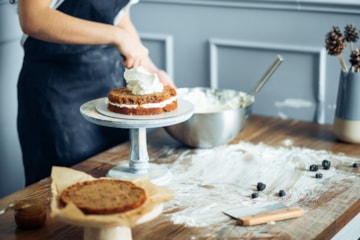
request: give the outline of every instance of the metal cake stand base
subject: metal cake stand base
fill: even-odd
[[[136,129],[130,129],[130,138],[131,142],[130,157],[130,162],[128,163],[120,164],[109,171],[107,175],[109,177],[123,179],[132,179],[136,177],[145,175],[149,177],[154,184],[160,185],[164,185],[168,183],[171,179],[172,175],[169,170],[165,167],[160,165],[149,163],[149,158],[147,148],[146,128],[138,128]]]
[[[181,99],[178,100],[178,108],[174,111],[157,115],[143,116],[132,116],[114,113],[107,110],[106,98],[101,98],[84,103],[80,108],[80,111],[84,118],[93,123],[104,126],[118,128],[126,128],[130,129],[130,136],[131,146],[129,159],[129,163],[120,164],[108,171],[107,176],[108,177],[131,180],[140,176],[148,176],[154,184],[160,185],[164,185],[171,181],[172,175],[170,171],[165,167],[157,164],[149,163],[149,157],[147,149],[147,144],[146,129],[149,128],[162,127],[176,124],[187,120],[193,115],[194,109],[193,105],[191,103]]]

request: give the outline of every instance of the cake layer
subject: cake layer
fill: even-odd
[[[164,87],[164,91],[160,93],[156,93],[143,95],[135,95],[127,88],[116,88],[111,91],[108,95],[109,102],[117,104],[124,104],[133,105],[131,104],[141,105],[151,103],[158,103],[163,102],[171,98],[176,96],[176,90],[172,88],[168,87]]]
[[[86,214],[110,214],[119,213],[134,209],[142,205],[146,199],[146,194],[144,189],[137,186],[129,181],[114,179],[98,179],[96,180],[79,182],[66,188],[60,195],[60,201],[65,205],[71,202],[73,203]]]

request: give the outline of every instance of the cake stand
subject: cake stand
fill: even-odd
[[[176,124],[187,120],[194,114],[194,106],[189,102],[182,99],[178,99],[178,108],[174,111],[156,115],[136,116],[127,115],[110,112],[107,108],[107,97],[103,98],[97,99],[85,103],[80,107],[80,111],[84,118],[92,123],[108,127],[119,128],[125,128],[130,130],[130,136],[131,146],[130,150],[129,163],[120,164],[113,168],[107,173],[107,177],[122,179],[127,179],[131,180],[139,176],[148,176],[154,184],[160,185],[164,185],[170,181],[172,176],[169,170],[165,167],[157,164],[149,163],[149,157],[147,147],[146,129],[151,128],[162,127]]]

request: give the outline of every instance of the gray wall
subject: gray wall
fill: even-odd
[[[166,52],[166,46],[169,51],[163,58],[167,59],[169,67],[174,74],[175,80],[178,87],[191,87],[202,86],[220,88],[230,88],[248,92],[255,84],[278,54],[282,55],[285,60],[278,70],[256,97],[253,112],[257,114],[324,123],[332,123],[334,113],[340,70],[340,66],[336,57],[328,56],[324,47],[324,40],[326,34],[334,24],[342,28],[347,24],[351,23],[360,26],[360,1],[308,1],[284,0],[280,1],[264,0],[224,0],[220,1],[212,0],[142,0],[140,4],[133,7],[132,12],[133,20],[143,37],[145,43],[151,42],[151,48],[157,41],[157,47],[152,53],[158,58],[158,48],[163,47],[162,53]],[[345,57],[349,54],[347,50]]]
[[[16,87],[18,75],[22,63],[23,51],[20,45],[21,30],[19,27],[18,20],[15,8],[6,1],[0,0],[0,197],[12,192],[24,186],[24,182],[23,169],[21,159],[21,154],[16,127],[17,105],[17,98]]]
[[[325,34],[335,25],[342,28],[349,23],[360,26],[360,4],[358,0],[308,0],[244,0],[143,0],[132,8],[132,18],[146,46],[150,49],[150,53],[156,63],[167,70],[173,76],[178,87],[194,87],[201,86],[219,88],[231,88],[242,91],[249,91],[255,84],[278,54],[284,57],[284,62],[256,97],[256,101],[252,108],[255,114],[331,124],[333,120],[340,69],[337,58],[327,55],[324,45]],[[16,90],[16,82],[22,59],[23,52],[19,44],[21,34],[15,10],[9,5],[7,0],[0,0],[0,94],[2,101],[0,101],[0,197],[22,187],[24,181],[20,150],[16,130],[16,111],[17,107]]]

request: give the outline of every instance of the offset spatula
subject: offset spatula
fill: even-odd
[[[247,226],[262,224],[266,223],[294,218],[302,216],[304,214],[304,210],[301,208],[296,206],[292,207],[288,207],[285,205],[278,203],[262,206],[253,206],[245,207],[230,209],[223,211],[224,214],[228,215],[233,218],[237,219],[237,221],[240,225]]]

